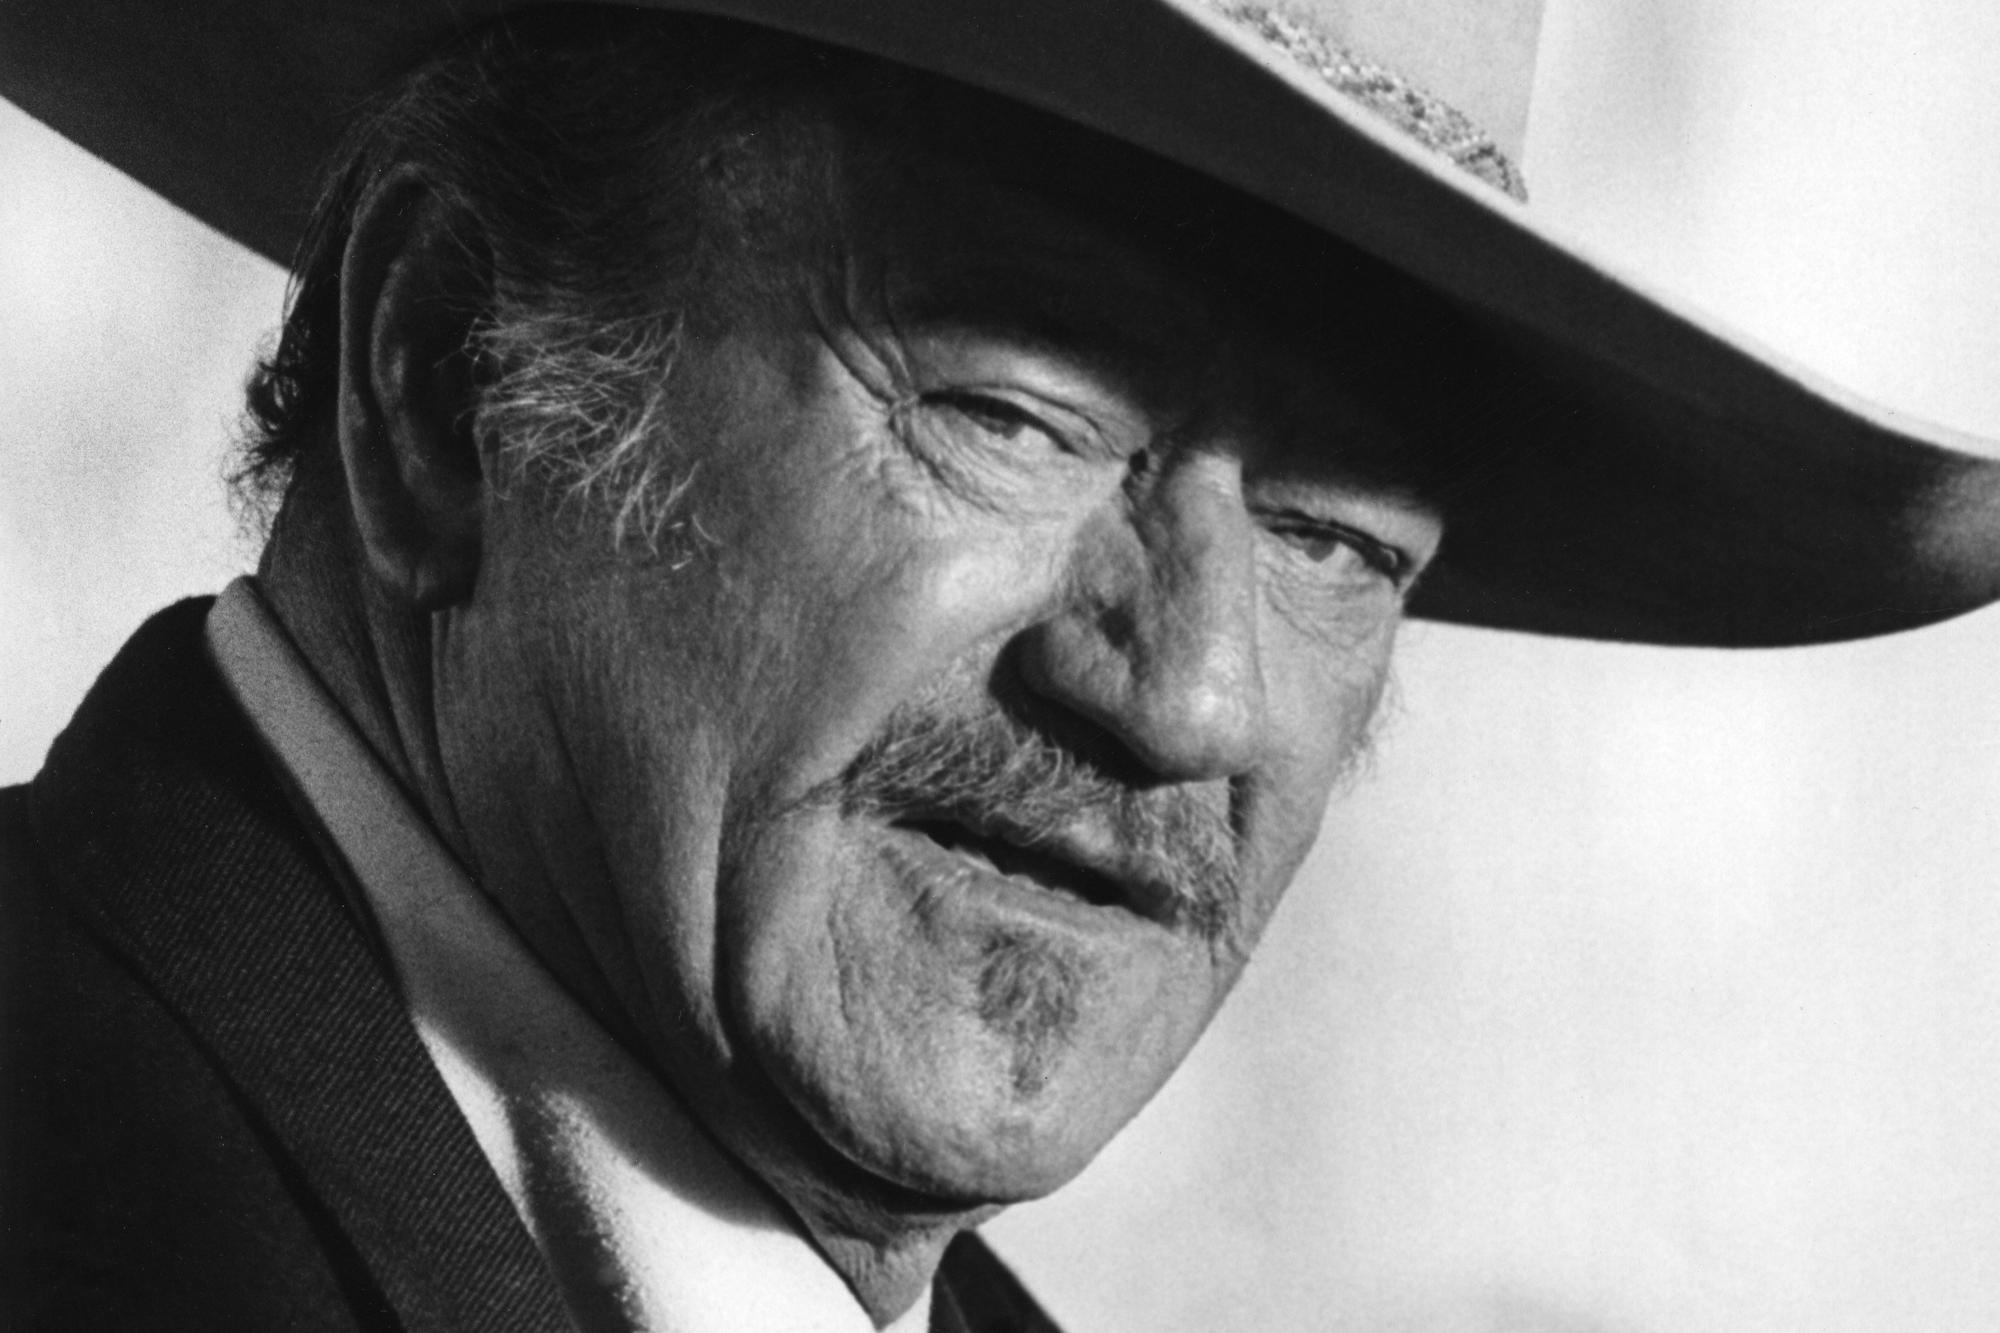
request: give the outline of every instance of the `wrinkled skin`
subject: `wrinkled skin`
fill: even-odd
[[[1079,1171],[1180,1062],[1226,995],[1309,844],[1380,695],[1404,592],[1440,539],[1436,515],[1380,480],[1386,447],[1309,346],[1110,236],[999,187],[925,180],[923,190],[880,188],[849,233],[844,265],[691,340],[675,370],[677,450],[694,463],[684,559],[653,559],[530,492],[478,491],[461,582],[427,598],[431,679],[400,712],[433,711],[434,742],[408,740],[415,782],[486,886],[549,965],[673,1084],[715,1136],[783,1196],[879,1318],[908,1306],[953,1228],[1001,1203],[1043,1195]],[[1211,936],[1130,901],[1092,901],[881,814],[814,799],[913,700],[968,715],[1001,710],[1141,791],[1179,791],[1229,824],[1238,862],[1227,932]],[[1083,829],[1050,854],[1117,868],[1098,830]],[[393,348],[362,392],[394,397]],[[398,319],[393,267],[374,329]],[[396,441],[398,411],[358,413]],[[398,567],[371,530],[360,518],[378,568]]]

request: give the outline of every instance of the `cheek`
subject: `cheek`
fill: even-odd
[[[1303,620],[1275,598],[1260,617],[1259,628],[1266,646],[1262,659],[1275,765],[1290,774],[1288,781],[1318,790],[1324,796],[1366,751],[1377,710],[1385,691],[1400,615],[1389,599],[1367,596],[1330,606]]]
[[[1262,659],[1273,741],[1265,764],[1246,792],[1245,880],[1256,897],[1247,914],[1256,938],[1318,836],[1329,801],[1365,761],[1378,707],[1386,686],[1395,620],[1376,620],[1368,629],[1347,631],[1336,645],[1323,633],[1302,633],[1285,622],[1266,626],[1268,648]]]
[[[481,878],[541,954],[573,987],[614,1008],[649,1036],[687,1026],[686,1017],[705,1008],[712,968],[713,880],[728,752],[721,740],[740,731],[740,706],[701,647],[698,606],[670,605],[671,575],[645,588],[594,557],[584,561],[488,562],[475,603],[454,617],[441,645],[439,687],[441,741]],[[686,635],[661,633],[662,623],[687,626]]]
[[[717,660],[756,672],[730,684],[756,705],[749,723],[754,752],[746,757],[738,799],[784,799],[789,781],[824,781],[875,735],[891,711],[948,681],[980,683],[1004,644],[1051,602],[1059,585],[1063,533],[994,523],[936,523],[901,510],[849,469],[834,467],[800,475],[780,493],[763,492],[758,523],[712,557],[732,608],[717,629],[731,641]]]

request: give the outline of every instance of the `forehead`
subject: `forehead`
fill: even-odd
[[[849,232],[848,253],[883,314],[905,330],[974,332],[1031,349],[1063,353],[1143,380],[1160,368],[1209,360],[1240,343],[1247,330],[1232,327],[1220,294],[1146,250],[1116,228],[1099,225],[1017,184],[985,178],[962,164],[905,157],[851,187],[852,207],[862,224]]]

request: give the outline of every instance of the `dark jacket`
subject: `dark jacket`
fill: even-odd
[[[29,786],[0,790],[0,1327],[9,1330],[558,1330],[570,1326],[551,1277],[415,1034],[380,961],[207,657],[202,637],[208,600],[183,602],[148,621],[103,674]],[[948,1252],[934,1299],[933,1329],[980,1333],[1053,1328],[989,1250],[965,1235]]]

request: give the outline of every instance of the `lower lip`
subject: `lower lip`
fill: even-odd
[[[1122,906],[1089,902],[1026,877],[1002,873],[980,859],[945,847],[919,831],[892,826],[883,830],[886,855],[905,881],[918,890],[942,891],[953,899],[977,901],[1011,915],[1024,916],[1072,931],[1100,934],[1165,931],[1158,923]]]

